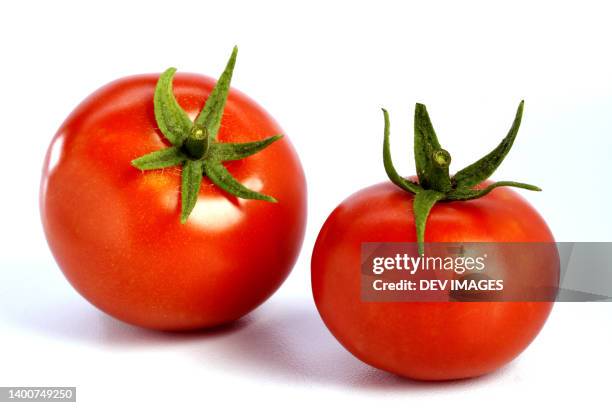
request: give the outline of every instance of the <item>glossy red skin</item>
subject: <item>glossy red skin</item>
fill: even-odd
[[[363,302],[360,296],[360,250],[362,242],[416,242],[412,211],[413,196],[387,182],[368,187],[349,197],[335,209],[324,224],[316,242],[312,259],[312,290],[318,310],[329,330],[352,354],[372,366],[410,378],[422,380],[446,380],[473,377],[490,372],[512,360],[528,346],[543,326],[552,308],[552,302]],[[509,188],[499,188],[482,198],[471,201],[438,203],[432,210],[427,223],[425,242],[554,242],[553,237],[544,220],[525,200]]]
[[[180,223],[180,168],[142,172],[131,166],[130,160],[168,145],[156,125],[153,108],[153,94],[158,75],[131,76],[113,82],[96,91],[76,108],[62,125],[52,142],[44,166],[40,197],[42,220],[49,245],[62,271],[77,291],[101,310],[128,323],[153,329],[182,330],[209,327],[236,320],[262,303],[280,286],[292,268],[302,243],[306,216],[306,183],[299,159],[287,136],[252,157],[225,164],[235,178],[250,188],[275,197],[278,203],[238,199],[225,193],[204,178],[196,207],[185,225]],[[217,140],[224,142],[242,142],[258,140],[284,132],[277,123],[256,103],[240,92],[231,89]],[[174,80],[174,92],[179,103],[193,120],[215,84],[215,80],[199,75],[178,73]]]

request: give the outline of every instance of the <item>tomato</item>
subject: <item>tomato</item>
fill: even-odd
[[[485,301],[473,302],[439,301],[365,301],[362,297],[362,243],[374,242],[379,243],[418,242],[415,196],[393,184],[414,183],[407,186],[419,194],[424,191],[416,183],[417,178],[399,180],[387,154],[388,139],[385,140],[385,166],[394,183],[386,182],[363,189],[344,200],[329,216],[318,235],[312,257],[312,290],[317,309],[329,330],[347,350],[367,364],[406,377],[422,380],[447,380],[478,376],[489,372],[511,361],[529,345],[543,326],[552,308],[552,301]],[[471,201],[441,201],[431,207],[424,236],[426,242],[471,242],[482,243],[527,242],[554,243],[553,236],[544,220],[528,202],[507,187],[499,187]],[[545,279],[558,279],[558,264],[545,264],[541,271],[536,260],[532,258],[527,265],[532,273],[525,279],[537,281],[541,272]],[[500,272],[510,275],[514,273],[512,258],[498,264]],[[496,185],[485,181],[475,186],[473,192]],[[450,179],[448,185],[455,185],[465,172]],[[446,196],[451,197],[469,193],[449,191]],[[430,133],[430,145],[437,145],[436,136]],[[509,138],[501,147],[506,150]]]
[[[406,216],[412,212],[412,197],[387,181],[364,189],[349,197],[332,212],[322,228],[315,245],[312,260],[312,290],[318,310],[328,328],[347,350],[363,361],[375,367],[415,379],[440,380],[472,377],[487,373],[511,361],[534,339],[544,324],[552,308],[552,302],[365,302],[361,300],[360,253],[362,242],[414,242],[416,238],[413,218]],[[553,242],[553,237],[545,222],[533,208],[516,193],[507,188],[499,188],[477,201],[440,203],[433,208],[429,217],[426,236],[428,242]]]
[[[195,205],[186,223],[181,223],[181,167],[147,171],[138,170],[130,162],[138,157],[170,145],[156,123],[153,100],[159,75],[138,75],[117,80],[96,91],[78,106],[60,127],[51,144],[45,161],[40,193],[42,221],[48,242],[55,258],[67,278],[80,294],[101,310],[123,321],[143,327],[167,330],[197,329],[230,322],[248,313],[274,293],[290,272],[300,249],[305,228],[306,208],[305,178],[296,152],[286,137],[252,156],[224,163],[227,170],[241,183],[252,190],[272,195],[277,203],[235,197],[216,186],[205,175],[194,201]],[[229,93],[217,137],[219,142],[239,143],[257,141],[283,132],[277,123],[257,103],[233,88]],[[217,82],[202,75],[178,73],[174,80],[174,94],[178,103],[191,119],[196,118]]]

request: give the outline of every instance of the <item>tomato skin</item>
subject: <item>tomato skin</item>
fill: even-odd
[[[41,216],[47,239],[54,256],[65,275],[78,292],[101,310],[128,323],[153,329],[180,330],[203,328],[233,321],[248,313],[269,297],[283,282],[292,268],[302,244],[306,218],[306,182],[299,159],[287,136],[249,158],[224,164],[236,179],[250,188],[275,197],[279,203],[240,199],[229,195],[204,178],[196,206],[186,224],[180,224],[180,168],[143,172],[133,167],[131,160],[169,145],[158,129],[154,116],[153,96],[158,74],[124,77],[101,88],[80,104],[64,122],[52,141],[45,161],[40,192]],[[245,95],[232,89],[229,94],[218,137],[220,142],[248,142],[283,133],[278,124],[260,107]],[[174,93],[181,107],[194,119],[217,81],[200,75],[179,73],[174,77]]]
[[[416,235],[412,212],[413,196],[388,182],[366,188],[349,197],[332,212],[322,228],[315,245],[312,260],[312,290],[318,310],[327,327],[346,349],[363,361],[375,367],[410,378],[422,380],[444,380],[474,377],[490,372],[512,360],[526,348],[543,326],[552,308],[552,302],[365,302],[361,300],[360,283],[361,260],[360,251],[362,242],[416,242]],[[426,242],[554,242],[553,236],[543,219],[528,203],[512,190],[504,186],[477,200],[460,202],[441,202],[435,205],[428,219],[425,237]]]

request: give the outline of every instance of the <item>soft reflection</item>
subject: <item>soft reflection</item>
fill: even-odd
[[[244,217],[243,206],[247,200],[238,198],[234,201],[223,195],[216,197],[212,197],[208,196],[204,197],[200,196],[189,218],[189,222],[194,223],[199,226],[211,230],[222,230],[234,226]],[[253,191],[261,191],[263,184],[260,178],[256,177],[251,177],[241,183]]]
[[[46,162],[46,166],[43,170],[47,175],[51,174],[51,173],[58,164],[61,158],[65,136],[62,134],[56,137],[52,142],[49,148],[48,157],[48,161]],[[48,177],[43,177],[40,191],[41,197],[46,196],[47,189]]]
[[[49,160],[47,170],[50,174],[59,162],[61,157],[65,136],[62,134],[56,137],[53,141],[50,147],[49,152]]]
[[[227,228],[234,225],[239,222],[243,215],[240,207],[230,202],[227,198],[223,197],[214,198],[210,197],[200,197],[197,202],[189,218],[189,223],[194,223],[203,228],[211,230],[219,230]]]

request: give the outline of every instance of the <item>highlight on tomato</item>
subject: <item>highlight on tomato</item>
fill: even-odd
[[[375,367],[410,378],[422,380],[444,380],[466,378],[486,374],[508,363],[520,354],[538,334],[552,309],[553,299],[496,302],[492,301],[366,301],[362,297],[361,249],[365,243],[417,243],[418,255],[423,255],[426,243],[548,243],[554,245],[554,238],[545,221],[529,203],[509,187],[516,187],[536,191],[541,190],[533,185],[508,181],[493,182],[488,180],[509,152],[517,135],[523,111],[521,102],[510,130],[501,143],[487,155],[451,176],[449,170],[451,155],[441,147],[425,106],[417,103],[414,118],[414,148],[417,176],[409,178],[400,177],[391,160],[389,137],[389,114],[383,109],[385,125],[383,149],[384,168],[390,181],[364,188],[347,198],[329,215],[318,236],[312,256],[312,291],[317,308],[325,324],[342,345],[359,359]],[[546,265],[539,271],[540,263],[522,260],[529,273],[524,273],[526,286],[541,273],[558,280],[558,264]],[[502,274],[513,275],[513,259],[503,259],[496,266]]]
[[[173,67],[161,74],[139,75],[119,79],[99,89],[82,102],[66,119],[51,142],[45,161],[40,192],[42,222],[51,251],[64,274],[77,291],[98,308],[122,321],[143,327],[167,330],[185,330],[209,327],[233,321],[250,312],[275,292],[292,269],[302,243],[306,217],[306,182],[298,156],[276,121],[258,104],[241,92],[229,88],[238,52],[235,48],[218,82],[203,75],[178,73]]]

